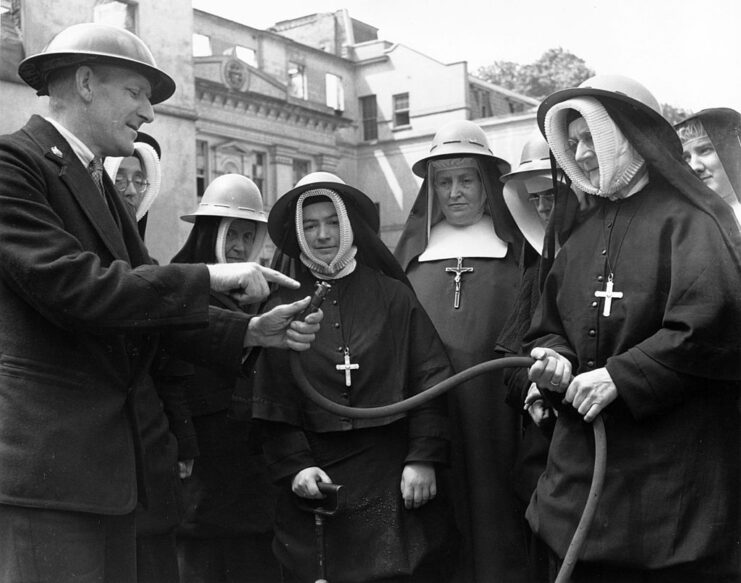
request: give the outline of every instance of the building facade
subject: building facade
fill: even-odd
[[[163,191],[151,210],[146,240],[154,256],[165,263],[180,247],[191,227],[178,218],[194,209],[209,182],[221,174],[235,172],[250,176],[262,190],[267,208],[309,171],[330,171],[364,191],[378,204],[384,241],[393,249],[421,182],[411,171],[412,163],[427,154],[434,133],[443,123],[455,119],[473,119],[485,130],[495,154],[516,164],[523,144],[534,129],[536,101],[470,76],[466,62],[443,64],[405,45],[381,40],[375,27],[352,18],[347,10],[309,15],[277,23],[268,30],[257,29],[198,10],[179,0],[139,1],[123,0],[0,0],[0,100],[6,113],[0,121],[0,132],[17,130],[31,113],[44,113],[46,98],[38,98],[17,78],[17,63],[26,55],[37,53],[56,32],[77,22],[96,21],[123,26],[140,36],[151,48],[159,65],[175,79],[178,89],[168,102],[155,106],[156,121],[145,129],[162,143]],[[268,261],[272,251],[268,247],[262,259]]]

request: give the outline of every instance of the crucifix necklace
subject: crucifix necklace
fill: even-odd
[[[637,205],[626,225],[614,258],[614,263],[611,262],[610,255],[612,235],[616,226],[618,216],[623,205],[619,201],[617,209],[612,219],[605,226],[605,210],[607,203],[602,207],[603,231],[603,238],[605,241],[605,248],[602,252],[605,256],[605,260],[607,279],[604,290],[597,290],[593,293],[595,297],[604,299],[602,315],[607,318],[611,315],[612,303],[613,300],[623,299],[625,293],[614,289],[614,265],[616,265],[624,242],[629,230],[630,225],[638,210],[641,205]],[[605,229],[609,229],[609,235],[605,235]]]
[[[347,335],[346,332],[344,322],[341,322],[341,329],[342,342],[344,347],[343,352],[343,362],[335,365],[337,372],[344,372],[345,380],[345,387],[352,387],[352,371],[360,370],[359,364],[351,362],[351,358],[349,345],[350,325],[347,326]],[[336,285],[327,293],[336,293],[338,297],[336,303],[338,307],[338,316],[342,321],[342,309],[339,300],[340,286]]]
[[[457,267],[446,267],[444,271],[455,274],[454,281],[455,284],[454,301],[453,305],[454,309],[459,309],[461,296],[462,275],[465,273],[475,272],[473,267],[463,267],[463,257],[457,257]]]
[[[351,363],[349,347],[345,346],[344,353],[344,364],[337,364],[335,368],[339,371],[344,371],[345,375],[345,386],[350,387],[352,386],[351,370],[359,370],[359,364],[355,363]]]
[[[614,299],[623,299],[623,292],[613,290],[614,285],[613,282],[613,276],[612,272],[608,276],[608,278],[605,291],[598,290],[594,292],[595,297],[601,298],[605,298],[603,311],[602,314],[606,317],[610,316],[612,301]]]

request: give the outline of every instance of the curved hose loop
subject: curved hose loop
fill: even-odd
[[[362,419],[377,418],[390,416],[408,411],[446,392],[455,386],[483,373],[507,367],[523,367],[530,366],[534,361],[529,357],[510,357],[487,361],[466,369],[423,391],[399,402],[384,406],[363,408],[346,406],[335,402],[321,395],[310,383],[304,372],[297,352],[291,351],[289,359],[292,372],[294,377],[305,396],[322,408],[339,416]]]
[[[418,394],[393,404],[378,407],[356,408],[339,404],[323,396],[311,385],[302,368],[298,352],[291,351],[289,357],[291,371],[303,394],[318,406],[339,416],[364,419],[390,416],[407,411],[445,393],[452,388],[483,373],[509,367],[528,367],[534,362],[530,357],[507,357],[483,362],[460,372]],[[579,556],[595,514],[603,488],[606,466],[606,437],[603,419],[599,416],[592,421],[595,443],[595,461],[591,486],[582,515],[568,548],[555,583],[568,583]]]
[[[595,444],[595,457],[592,481],[585,506],[575,532],[570,543],[556,579],[554,583],[568,583],[577,561],[595,514],[603,488],[606,469],[606,434],[603,419],[599,415],[592,421]]]

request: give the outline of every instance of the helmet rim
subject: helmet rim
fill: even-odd
[[[142,39],[125,29],[97,23],[83,23],[66,28],[59,32],[40,53],[27,57],[19,64],[18,75],[28,85],[37,91],[39,96],[48,94],[48,74],[53,71],[72,66],[79,66],[89,63],[109,64],[135,70],[148,78],[152,86],[151,104],[156,104],[168,99],[175,91],[176,85],[173,79],[158,67],[151,52]],[[117,48],[122,52],[111,52]],[[80,44],[80,48],[75,47],[75,43]]]
[[[268,216],[263,207],[262,195],[256,184],[249,177],[236,173],[222,175],[214,179],[208,186],[196,210],[180,217],[184,221],[192,223],[200,216],[241,219],[264,223],[268,223]]]

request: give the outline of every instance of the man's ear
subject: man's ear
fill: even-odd
[[[75,87],[77,92],[86,103],[90,103],[92,101],[94,92],[93,89],[95,75],[92,68],[83,64],[82,66],[78,67],[75,73]]]

